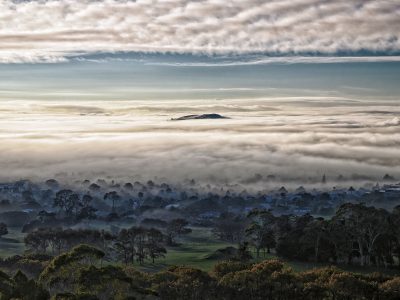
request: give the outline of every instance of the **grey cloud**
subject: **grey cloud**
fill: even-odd
[[[257,59],[252,58],[233,61],[233,60],[222,62],[187,62],[183,63],[177,62],[178,63],[168,62],[150,62],[145,64],[152,65],[186,67],[210,67],[233,66],[259,65],[274,64],[282,64],[315,63],[319,64],[340,63],[369,62],[395,62],[400,61],[400,56],[349,56],[345,57],[323,56],[284,56],[282,57],[261,57]]]
[[[72,105],[53,105],[49,106],[44,106],[42,110],[53,113],[70,113],[89,114],[103,114],[107,111],[103,109],[98,107],[92,106]]]

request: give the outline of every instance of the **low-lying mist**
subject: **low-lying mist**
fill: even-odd
[[[42,179],[56,176],[61,173],[70,177],[91,178],[106,176],[115,178],[146,179],[158,178],[174,182],[193,178],[204,183],[240,183],[244,184],[291,183],[296,184],[319,183],[324,173],[329,183],[348,181],[363,182],[381,180],[385,173],[398,179],[400,175],[400,108],[395,101],[380,101],[370,102],[351,99],[314,97],[246,100],[168,101],[77,101],[64,104],[48,101],[12,101],[0,103],[0,149],[1,181],[21,178]],[[231,119],[171,121],[171,118],[188,114],[211,113],[224,115]]]

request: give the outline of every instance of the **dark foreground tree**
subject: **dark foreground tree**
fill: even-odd
[[[400,277],[389,276],[376,273],[365,275],[346,272],[334,267],[315,269],[303,272],[295,272],[280,260],[268,260],[258,263],[245,263],[230,261],[218,263],[210,273],[189,267],[173,267],[157,273],[142,273],[129,266],[102,265],[104,253],[98,249],[85,245],[81,245],[66,253],[58,256],[51,261],[40,275],[38,280],[30,279],[21,272],[17,272],[13,277],[0,271],[0,299],[47,300],[50,296],[54,299],[71,299],[75,300],[92,299],[106,300],[110,299],[121,300],[133,299],[222,300],[256,300],[267,299],[294,300],[298,299],[307,300],[361,300],[400,299]]]
[[[27,276],[20,271],[17,272],[12,278],[4,272],[0,271],[0,299],[3,300],[19,299],[24,300],[46,300],[50,298],[50,294],[39,284],[33,279],[28,279]]]
[[[202,271],[188,267],[172,267],[165,271],[154,275],[152,280],[161,299],[170,300],[193,300],[214,299],[218,299],[218,293],[216,288],[217,284],[216,280],[204,271]]]

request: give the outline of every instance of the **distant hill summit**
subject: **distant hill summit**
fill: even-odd
[[[172,118],[170,119],[176,121],[183,120],[187,120],[204,119],[228,119],[228,117],[223,116],[219,114],[213,113],[212,114],[208,114],[192,115],[187,115],[177,118]]]

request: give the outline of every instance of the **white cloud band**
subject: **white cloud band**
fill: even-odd
[[[148,0],[129,1],[117,0],[102,0],[98,1],[80,0],[20,1],[0,0],[0,62],[14,62],[63,61],[64,57],[74,53],[128,51],[211,53],[243,53],[250,52],[295,53],[314,52],[331,54],[340,51],[356,52],[365,50],[372,51],[400,51],[400,3],[396,0],[377,1],[367,0],[342,0],[334,1],[312,0],[278,0],[274,1],[254,0],[209,0],[199,1],[177,0],[152,1]]]
[[[25,101],[1,101],[0,106],[0,163],[2,167],[1,180],[22,178],[46,178],[63,171],[73,175],[73,179],[108,175],[117,178],[130,178],[141,175],[144,181],[155,176],[164,177],[169,181],[181,182],[185,179],[195,178],[207,182],[223,182],[234,183],[253,178],[256,173],[263,175],[265,180],[269,174],[275,174],[280,181],[304,185],[308,182],[319,182],[324,172],[332,183],[341,173],[349,180],[354,177],[364,181],[378,181],[387,173],[400,179],[400,109],[398,102],[386,101],[372,102],[347,100],[347,106],[339,99],[315,98],[310,100],[305,99],[268,99],[256,101],[238,100],[200,102],[196,101],[75,101],[64,103]],[[232,118],[220,120],[197,120],[174,122],[168,118],[194,113],[206,113],[217,112]]]

